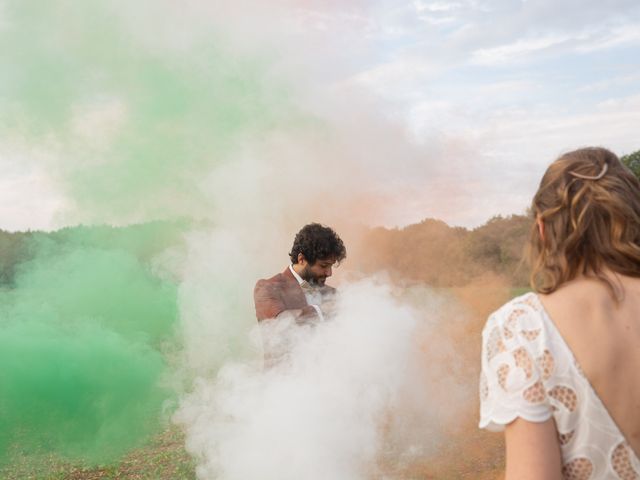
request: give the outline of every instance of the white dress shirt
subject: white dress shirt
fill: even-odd
[[[316,311],[320,319],[324,321],[324,317],[320,307],[322,303],[322,295],[319,288],[315,287],[301,277],[299,275],[294,269],[292,263],[289,268],[294,277],[298,282],[302,289],[308,304],[313,307]]]

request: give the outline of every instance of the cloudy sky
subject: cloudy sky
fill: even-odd
[[[308,106],[339,124],[351,114],[349,99],[357,97],[357,120],[369,115],[394,125],[388,155],[372,160],[371,175],[384,205],[371,222],[398,227],[432,216],[456,225],[474,227],[496,214],[523,213],[547,164],[564,151],[587,145],[604,145],[621,155],[640,149],[640,4],[635,0],[565,0],[560,2],[548,0],[391,0],[313,1],[275,0],[271,2],[187,2],[181,10],[192,10],[190,21],[206,23],[206,19],[233,41],[240,55],[269,43],[282,55],[282,69],[306,85]],[[69,200],[50,177],[46,161],[32,161],[48,154],[44,148],[14,148],[15,139],[0,138],[0,229],[56,228],[69,222],[59,215]],[[379,121],[376,128],[363,128],[359,143],[375,148],[384,131]],[[165,13],[163,21],[150,24],[158,28],[173,27],[173,16]],[[157,35],[146,22],[150,38]],[[321,100],[313,106],[314,91]]]
[[[371,60],[349,79],[372,91],[385,106],[405,122],[417,143],[443,145],[442,160],[450,174],[443,186],[448,189],[457,184],[465,192],[451,198],[447,205],[431,205],[428,196],[414,198],[398,222],[416,222],[427,211],[450,222],[471,226],[482,222],[492,215],[523,212],[545,167],[560,152],[587,145],[604,145],[621,155],[640,149],[637,133],[640,129],[640,3],[632,1],[612,1],[486,0],[434,1],[416,0],[411,2],[379,2],[376,9],[367,10],[360,22],[372,52]]]

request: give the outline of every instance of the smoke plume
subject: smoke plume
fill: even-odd
[[[119,235],[104,227],[70,229],[52,244],[35,236],[11,284],[1,286],[0,297],[5,311],[0,322],[0,359],[3,365],[0,401],[0,458],[12,448],[43,450],[70,460],[94,463],[113,461],[160,429],[178,401],[176,420],[186,430],[187,448],[197,459],[200,479],[292,478],[357,480],[378,472],[390,472],[434,452],[450,416],[470,390],[454,376],[440,376],[432,361],[450,355],[447,339],[425,348],[453,307],[432,291],[422,289],[420,309],[383,280],[361,280],[357,259],[367,251],[358,242],[363,228],[384,218],[398,185],[390,177],[425,177],[433,168],[426,151],[410,142],[405,131],[386,116],[381,116],[365,96],[340,83],[349,66],[331,55],[343,40],[354,17],[347,16],[336,37],[323,30],[323,8],[312,2],[303,9],[294,2],[240,2],[188,2],[178,8],[171,2],[44,2],[10,0],[3,4],[0,33],[0,130],[3,146],[44,172],[64,201],[54,223],[126,226]],[[272,331],[257,332],[251,296],[255,281],[283,270],[295,231],[312,220],[333,226],[345,241],[350,255],[336,275],[342,294],[337,318],[312,330],[274,322]],[[262,335],[281,337],[292,344],[291,358],[280,367],[264,372],[261,367]],[[448,391],[446,409],[438,392]],[[318,28],[304,30],[310,19]]]

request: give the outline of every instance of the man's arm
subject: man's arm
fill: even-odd
[[[281,315],[291,315],[294,320],[298,323],[305,323],[318,317],[315,309],[312,305],[308,305],[300,309],[291,309],[287,310],[284,302],[280,294],[280,286],[276,283],[263,280],[259,280],[256,285],[254,291],[254,299],[257,319],[260,321],[275,318]]]
[[[301,325],[308,324],[312,324],[322,319],[322,314],[318,306],[308,305],[303,308],[299,309],[290,309],[282,311],[275,317],[279,319],[287,316],[293,319],[297,324]]]
[[[280,295],[278,286],[273,282],[263,280],[259,280],[256,284],[254,290],[254,299],[256,314],[258,321],[274,318],[283,311],[285,310],[285,305]]]

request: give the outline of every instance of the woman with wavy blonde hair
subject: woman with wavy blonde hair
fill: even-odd
[[[483,331],[480,428],[506,432],[506,480],[563,479],[640,479],[640,182],[611,151],[601,148],[584,148],[563,155],[549,166],[532,201],[533,222],[530,241],[531,285],[535,291],[513,299],[490,316]]]

